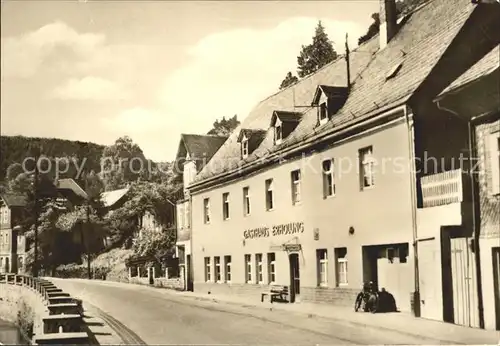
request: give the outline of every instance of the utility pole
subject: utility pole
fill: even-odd
[[[90,260],[91,262],[90,253],[89,235],[90,227],[90,221],[89,223],[90,215],[90,198],[88,186],[88,173],[85,177],[85,190],[87,195],[86,202],[86,226],[85,228],[87,233],[86,237],[87,241],[86,247],[85,245],[87,256],[87,269],[88,279],[91,279],[91,267]]]
[[[38,278],[38,238],[39,216],[39,197],[38,193],[39,185],[38,178],[39,180],[39,171],[38,167],[39,159],[40,154],[37,147],[35,152],[34,159],[35,159],[34,178],[34,215],[35,219],[34,224],[34,251],[33,272],[33,276]]]

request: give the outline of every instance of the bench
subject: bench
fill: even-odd
[[[279,300],[285,300],[286,296],[288,296],[288,286],[273,285],[266,291],[261,293],[261,302],[263,302],[265,296],[269,296],[270,302],[273,303],[273,301],[277,298],[279,298]]]
[[[62,304],[52,304],[47,306],[47,307],[49,311],[49,315],[68,314],[77,314],[81,315],[80,307],[79,307],[77,303],[66,303]]]
[[[75,344],[90,345],[90,340],[89,335],[85,332],[77,332],[75,333],[59,333],[45,334],[39,335],[34,337],[35,344],[40,345],[77,345]]]
[[[50,315],[43,317],[43,334],[60,333],[79,332],[83,332],[82,328],[83,324],[83,320],[80,314],[59,314],[57,315]]]

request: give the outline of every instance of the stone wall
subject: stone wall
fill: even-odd
[[[29,290],[22,286],[17,285],[3,284],[0,284],[0,318],[18,325],[21,328],[23,335],[29,332],[30,325],[32,325],[34,334],[35,333],[39,332],[42,325],[42,321],[41,318],[45,310],[45,306],[42,300],[36,291]],[[28,334],[26,337],[30,337]]]
[[[185,286],[184,276],[181,270],[180,276],[175,278],[160,277],[155,278],[152,286],[160,288],[163,288],[179,290],[184,290]],[[133,284],[150,285],[150,281],[149,277],[140,277],[137,276],[133,277],[129,277],[128,282]]]

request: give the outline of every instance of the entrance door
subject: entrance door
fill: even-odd
[[[154,285],[154,279],[155,273],[154,268],[150,267],[148,267],[148,271],[149,283],[150,285]]]
[[[185,274],[186,276],[186,280],[187,290],[189,291],[193,291],[193,283],[192,266],[191,255],[187,255],[186,258],[186,270]]]
[[[289,255],[290,267],[290,301],[291,303],[295,302],[300,294],[300,277],[299,258],[299,254],[294,253]]]
[[[495,306],[496,324],[496,329],[500,331],[500,247],[492,248],[493,262],[493,271],[494,293]]]

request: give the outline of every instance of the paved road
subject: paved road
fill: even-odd
[[[296,314],[289,312],[256,308],[242,307],[196,300],[163,290],[140,286],[101,282],[92,282],[80,280],[54,280],[55,284],[63,290],[92,304],[113,317],[139,336],[147,344],[293,344],[297,345],[338,344],[438,344],[438,341],[369,328],[356,327],[347,323]]]

